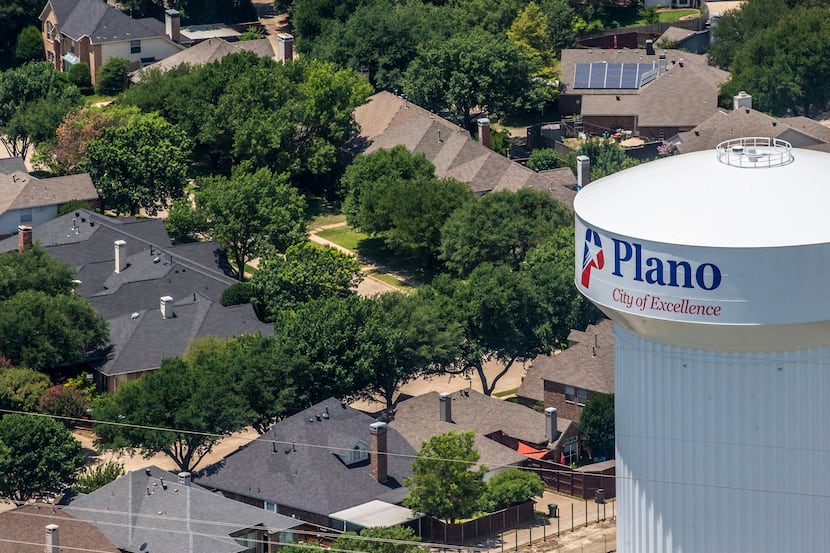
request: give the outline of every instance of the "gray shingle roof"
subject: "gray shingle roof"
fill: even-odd
[[[380,484],[372,476],[367,462],[349,468],[335,454],[351,449],[360,441],[370,444],[369,425],[375,421],[372,417],[342,404],[338,399],[330,398],[276,424],[263,436],[197,475],[198,482],[207,487],[277,503],[324,516],[377,499],[397,504],[405,495],[406,491],[401,484],[410,474],[411,457],[388,456],[388,472],[391,482]],[[387,452],[412,456],[417,452],[393,429],[389,427]],[[287,444],[296,443],[294,449],[289,445],[274,445],[263,440],[277,440]],[[328,418],[321,416],[327,410]]]
[[[569,168],[554,175],[544,176],[491,150],[471,138],[468,132],[460,127],[391,93],[383,91],[371,96],[368,102],[355,110],[354,117],[361,129],[360,139],[368,153],[382,148],[389,149],[401,144],[414,153],[423,153],[436,167],[435,173],[438,178],[451,177],[468,184],[475,193],[483,193],[495,190],[515,190],[528,187],[548,191],[557,199],[571,209],[575,191],[567,187],[575,185],[576,180]]]
[[[544,401],[544,380],[570,385],[595,392],[614,393],[614,340],[613,321],[605,319],[596,325],[589,325],[585,331],[572,330],[568,338],[570,346],[559,354],[538,356],[531,363],[517,395],[536,401]]]
[[[172,552],[197,551],[201,553],[234,553],[246,551],[246,547],[235,542],[229,535],[242,530],[257,528],[275,532],[297,527],[300,522],[292,518],[268,512],[208,491],[195,484],[188,486],[179,483],[175,475],[151,465],[146,469],[130,472],[90,494],[78,496],[64,509],[75,517],[93,524],[121,549],[131,552]]]
[[[49,0],[57,18],[57,28],[63,34],[75,40],[79,40],[85,36],[89,37],[92,44],[139,39],[154,37],[164,37],[164,31],[159,26],[160,22],[149,22],[142,19],[135,19],[99,0]]]
[[[27,168],[22,157],[13,157],[11,158],[0,158],[0,173],[8,175],[17,172],[27,172]]]
[[[545,415],[521,405],[487,396],[471,389],[455,392],[450,395],[452,403],[451,410],[452,422],[440,421],[439,402],[440,393],[432,392],[405,400],[397,406],[394,419],[389,425],[402,434],[407,441],[418,450],[430,437],[451,431],[460,432],[475,431],[475,448],[480,452],[480,464],[491,467],[515,464],[524,461],[527,457],[485,436],[500,431],[508,436],[530,444],[546,444]],[[573,422],[558,416],[556,429],[563,434]]]
[[[0,174],[0,213],[13,209],[18,209],[62,204],[71,200],[94,201],[98,199],[98,194],[88,173],[43,179],[39,179],[30,175],[24,171],[14,171],[8,174]]]
[[[130,80],[139,83],[143,75],[149,70],[157,69],[164,72],[183,64],[195,66],[211,63],[219,60],[230,54],[246,51],[250,51],[260,56],[273,58],[275,54],[269,38],[263,39],[230,43],[220,38],[211,38],[150,65],[140,69],[131,75]]]

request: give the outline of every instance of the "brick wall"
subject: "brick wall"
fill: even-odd
[[[583,407],[573,402],[566,402],[564,393],[565,385],[561,383],[544,380],[544,407],[556,407],[558,416],[578,422],[582,411]],[[591,392],[588,392],[588,400],[592,396]]]

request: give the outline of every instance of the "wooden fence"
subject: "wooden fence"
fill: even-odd
[[[616,494],[615,479],[611,476],[615,475],[615,468],[611,467],[597,473],[575,471],[568,466],[544,460],[529,459],[523,464],[538,474],[548,487],[559,493],[586,499],[595,499],[597,489],[603,489],[605,498],[614,498]]]
[[[432,517],[423,517],[420,522],[421,537],[425,541],[455,545],[462,545],[496,535],[504,531],[532,521],[535,517],[533,500],[459,524],[448,524]]]

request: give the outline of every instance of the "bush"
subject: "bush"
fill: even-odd
[[[36,409],[41,398],[50,386],[50,380],[45,374],[25,368],[17,368],[5,363],[4,359],[0,358],[3,362],[0,371],[0,408],[12,410],[31,411]]]
[[[233,285],[224,290],[221,297],[221,304],[226,307],[250,303],[253,291],[249,282],[240,282]]]
[[[88,64],[83,62],[75,64],[71,67],[68,73],[69,82],[75,85],[80,90],[82,94],[87,95],[91,94],[92,88],[90,68]]]
[[[130,63],[127,59],[117,57],[113,57],[106,61],[98,71],[95,88],[95,92],[100,95],[114,96],[124,91],[126,84],[126,78]]]
[[[486,498],[491,508],[496,510],[506,508],[512,505],[518,504],[541,495],[544,491],[544,483],[538,475],[526,470],[508,469],[498,473],[489,480]]]
[[[562,166],[562,159],[556,152],[554,149],[546,148],[534,150],[527,161],[527,167],[536,171],[541,171],[558,168],[558,167]]]
[[[78,210],[81,209],[92,210],[92,208],[89,203],[90,202],[79,200],[71,200],[63,204],[62,204],[58,211],[58,215],[59,217]]]
[[[74,491],[87,494],[95,491],[125,474],[124,464],[113,461],[108,462],[86,467],[79,475],[76,482],[72,487]]]
[[[44,413],[59,417],[68,417],[68,419],[58,419],[62,424],[68,428],[73,428],[78,422],[70,419],[78,419],[86,416],[89,405],[89,401],[86,393],[74,386],[57,385],[47,390],[40,401],[40,411]]]
[[[30,61],[44,60],[44,49],[41,32],[38,28],[33,25],[29,25],[21,30],[17,37],[15,49],[15,58],[22,63]]]

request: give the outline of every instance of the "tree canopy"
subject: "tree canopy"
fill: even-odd
[[[359,534],[348,532],[339,536],[332,544],[332,549],[370,553],[425,553],[426,549],[416,544],[422,540],[410,527],[397,526],[364,528]],[[357,536],[370,539],[360,539],[350,536]],[[397,542],[411,542],[409,543],[394,543]],[[395,540],[393,541],[379,541],[381,540]]]
[[[0,300],[8,300],[19,292],[27,290],[44,292],[49,295],[60,295],[72,293],[74,286],[74,271],[64,262],[48,254],[38,243],[21,252],[15,251],[0,255]]]
[[[406,479],[405,484],[409,489],[409,494],[404,501],[404,506],[451,523],[459,519],[469,517],[477,510],[486,490],[486,485],[482,479],[488,468],[481,466],[474,470],[473,466],[478,460],[480,455],[474,447],[474,432],[456,433],[452,431],[445,434],[433,436],[422,445],[421,449],[412,464],[412,477]]]
[[[488,480],[486,499],[493,510],[502,509],[521,503],[542,495],[545,489],[544,481],[537,474],[529,470],[507,469],[498,473]]]
[[[76,474],[84,465],[85,458],[81,444],[70,433],[65,427],[49,418],[39,416],[10,414],[0,418],[0,497],[19,503],[25,502],[36,497],[46,497],[56,495],[73,482]]]
[[[580,416],[579,425],[581,439],[584,446],[590,450],[593,458],[613,458],[615,446],[614,407],[614,394],[595,393],[587,401]]]
[[[20,368],[9,365],[0,369],[0,408],[5,409],[31,412],[37,409],[40,399],[49,387],[51,383],[49,377],[42,373],[28,368]]]

